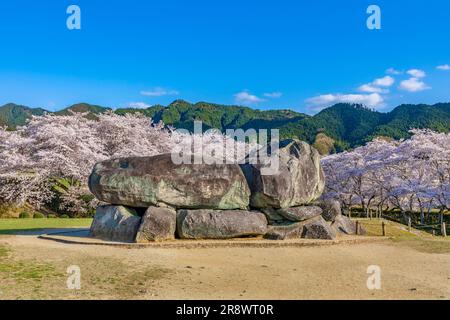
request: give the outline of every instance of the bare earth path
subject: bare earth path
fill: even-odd
[[[205,248],[201,249],[161,248],[132,249],[98,246],[70,245],[39,239],[34,236],[0,236],[0,266],[0,299],[109,299],[113,298],[130,299],[450,299],[450,250],[439,253],[431,253],[403,243],[391,241],[372,243],[296,248]],[[69,265],[78,265],[81,269],[81,279],[82,289],[78,291],[68,290],[66,284],[67,277],[66,270]],[[382,290],[367,290],[367,268],[371,265],[381,266]]]

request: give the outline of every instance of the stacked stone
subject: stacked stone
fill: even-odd
[[[109,204],[98,208],[90,230],[91,236],[109,241],[134,242],[138,243],[179,239],[226,239],[244,237],[263,236],[268,239],[291,239],[298,238],[321,239],[335,239],[337,229],[330,226],[337,223],[344,224],[351,220],[343,222],[335,217],[327,222],[322,216],[324,210],[319,206],[309,205],[320,197],[324,188],[324,176],[317,151],[306,143],[294,140],[281,143],[278,172],[273,175],[262,175],[262,170],[267,164],[262,163],[257,165],[203,164],[175,164],[169,153],[152,157],[137,157],[112,160],[99,163],[95,166],[89,180],[89,186],[93,194],[101,201]]]

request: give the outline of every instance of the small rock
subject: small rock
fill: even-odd
[[[356,222],[347,217],[342,215],[339,215],[335,217],[334,221],[331,225],[331,227],[337,231],[337,232],[349,235],[355,235],[356,233]],[[359,229],[359,235],[363,235],[366,234],[366,231],[360,224]]]
[[[334,221],[337,216],[342,215],[342,212],[340,202],[336,200],[332,199],[328,199],[326,200],[322,200],[316,203],[323,210],[322,215],[325,220],[330,222]]]
[[[330,227],[326,221],[320,216],[320,217],[307,221],[303,227],[302,238],[311,239],[317,239],[332,240],[336,238],[336,233],[334,229]]]

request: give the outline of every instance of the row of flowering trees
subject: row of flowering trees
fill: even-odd
[[[421,223],[424,223],[426,216],[430,216],[431,210],[439,210],[441,221],[443,212],[450,209],[450,134],[438,133],[427,130],[412,130],[412,138],[401,141],[393,141],[388,139],[378,138],[364,146],[355,149],[351,151],[325,157],[322,161],[327,178],[325,198],[333,198],[339,200],[344,208],[348,210],[353,206],[362,207],[368,216],[370,209],[379,212],[389,209],[398,209],[406,219],[407,213],[420,212]]]
[[[95,163],[112,158],[135,156],[149,156],[173,151],[173,145],[191,144],[191,136],[166,127],[161,123],[154,123],[142,114],[115,115],[111,112],[99,115],[93,120],[85,114],[74,114],[66,116],[47,115],[35,117],[25,126],[13,132],[0,127],[0,205],[5,204],[19,206],[26,204],[38,209],[44,207],[76,216],[91,214],[97,203],[87,186],[88,177]],[[385,139],[377,139],[364,146],[351,151],[325,157],[322,161],[327,179],[325,197],[339,200],[344,208],[348,209],[355,205],[361,207],[367,212],[374,208],[380,212],[389,208],[398,208],[402,213],[419,211],[422,219],[434,209],[444,212],[450,205],[450,135],[426,130],[413,130],[412,138],[402,141],[393,141]],[[227,144],[231,138],[216,133],[202,135],[202,142],[206,150]],[[237,149],[222,155],[229,159],[242,152]],[[235,143],[235,148],[244,148],[243,144]]]
[[[45,205],[51,204],[57,198],[57,209],[78,215],[87,214],[96,204],[87,187],[86,181],[95,163],[104,160],[115,157],[138,155],[153,155],[167,151],[170,147],[170,130],[164,129],[162,124],[152,124],[147,117],[140,115],[134,115],[118,116],[111,113],[100,114],[96,120],[88,119],[85,114],[76,114],[65,116],[46,115],[34,118],[25,126],[15,131],[10,131],[0,128],[0,203],[6,203],[16,205],[28,204],[38,209]]]

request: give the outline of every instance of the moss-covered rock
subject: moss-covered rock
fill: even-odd
[[[93,194],[101,201],[117,205],[146,208],[152,206],[167,205],[176,208],[199,209],[205,208],[226,210],[231,209],[245,209],[249,206],[250,191],[244,176],[238,165],[218,164],[174,164],[170,154],[165,154],[152,157],[138,157],[112,160],[99,163],[95,166],[89,180],[89,187]]]

